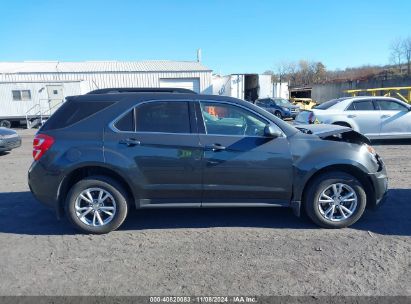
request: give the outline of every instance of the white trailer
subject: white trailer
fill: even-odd
[[[66,96],[79,95],[90,91],[88,83],[80,81],[54,82],[42,81],[44,82],[0,82],[0,100],[1,104],[0,113],[0,126],[7,127],[11,127],[12,123],[17,123],[21,125],[33,126],[38,124],[49,117],[64,101]]]
[[[289,98],[289,88],[288,83],[278,82],[280,83],[274,83],[273,86],[273,97],[278,98],[290,99]]]
[[[11,122],[20,123],[30,122],[26,125],[30,127],[41,122],[49,117],[68,96],[83,94],[95,89],[100,89],[113,87],[158,88],[164,87],[187,88],[199,93],[211,93],[211,70],[196,61],[135,61],[131,62],[111,61],[67,62],[47,61],[49,62],[0,62],[0,125],[9,126]]]
[[[271,75],[251,74],[233,74],[225,76],[214,75],[212,80],[213,84],[213,94],[218,95],[234,97],[252,102],[259,98],[274,97],[279,97],[288,99],[288,86],[285,82],[281,84],[277,83],[272,83],[272,79]]]

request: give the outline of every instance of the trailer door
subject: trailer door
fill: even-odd
[[[231,97],[237,98],[240,99],[244,99],[244,75],[233,74],[231,77]]]
[[[57,110],[58,106],[62,104],[64,99],[63,85],[48,85],[47,88],[49,106],[51,114],[56,110]]]

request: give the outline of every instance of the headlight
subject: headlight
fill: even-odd
[[[379,163],[378,156],[374,148],[371,146],[367,144],[363,144],[361,148],[365,152],[371,155],[372,159],[377,163]]]
[[[374,156],[378,155],[377,154],[374,148],[371,146],[367,144],[364,144],[364,146],[368,152]]]

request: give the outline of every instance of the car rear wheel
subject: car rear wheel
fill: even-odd
[[[364,212],[366,204],[366,196],[363,185],[353,176],[343,172],[330,172],[319,176],[311,182],[305,196],[305,205],[306,213],[313,222],[322,227],[327,228],[341,228],[349,226],[357,222]]]
[[[115,181],[110,178],[102,176],[95,176],[83,179],[76,183],[71,189],[67,197],[66,204],[66,213],[73,226],[85,233],[102,234],[107,233],[116,229],[124,222],[128,211],[126,191]]]

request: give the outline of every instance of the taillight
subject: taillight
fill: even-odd
[[[313,112],[310,112],[310,113],[308,117],[308,122],[309,124],[313,124],[315,121],[315,116]]]
[[[49,148],[53,145],[54,141],[54,138],[50,136],[43,134],[40,134],[36,135],[33,141],[33,157],[35,161],[39,160]]]

